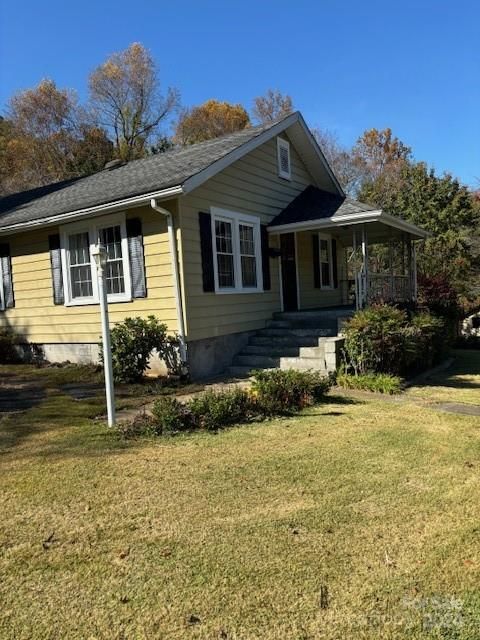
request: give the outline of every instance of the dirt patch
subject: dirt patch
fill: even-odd
[[[46,395],[45,389],[28,381],[7,382],[3,381],[0,384],[0,413],[8,413],[28,410],[42,402]]]

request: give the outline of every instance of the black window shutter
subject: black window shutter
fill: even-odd
[[[337,242],[335,238],[332,238],[331,243],[332,256],[333,268],[333,284],[334,288],[338,288],[338,275],[337,252]]]
[[[313,263],[314,285],[315,288],[321,288],[320,267],[319,241],[318,234],[312,234],[312,251]]]
[[[143,298],[147,297],[145,270],[144,252],[142,226],[142,221],[138,218],[133,218],[126,221],[127,240],[129,256],[130,271],[132,294],[132,298]]]
[[[213,292],[215,289],[214,274],[213,251],[211,220],[211,216],[209,213],[199,212],[199,219],[200,239],[201,251],[202,267],[203,289],[204,292]]]
[[[5,308],[11,308],[15,306],[13,290],[12,272],[10,250],[9,244],[0,244],[0,256],[2,272],[4,299]]]
[[[64,305],[64,293],[63,278],[60,243],[60,238],[59,234],[56,234],[48,236],[50,256],[52,275],[53,299],[55,305]]]
[[[263,290],[271,290],[270,260],[269,253],[269,241],[267,229],[267,225],[261,225],[261,240],[262,260],[263,282]]]

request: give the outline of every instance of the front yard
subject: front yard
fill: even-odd
[[[437,638],[474,639],[480,636],[480,417],[443,412],[436,402],[462,402],[480,406],[480,352],[457,352],[455,366],[398,398],[351,398],[332,391],[328,402],[292,418],[239,427],[215,435],[200,433],[167,439],[122,442],[92,417],[101,413],[103,402],[97,395],[81,400],[52,378],[46,386],[40,381],[22,390],[23,412],[3,416],[0,425],[0,638],[26,639],[254,639]],[[19,368],[4,368],[2,379],[13,387],[21,375]]]

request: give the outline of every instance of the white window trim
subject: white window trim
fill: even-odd
[[[220,294],[255,293],[263,292],[263,279],[261,245],[261,231],[260,218],[215,207],[210,207],[214,273],[215,287],[215,293]],[[227,288],[219,286],[215,222],[217,220],[222,220],[232,223],[232,236],[234,263],[234,274],[235,286]],[[255,256],[256,263],[257,287],[243,287],[242,281],[239,230],[239,224],[243,224],[253,226],[254,232]]]
[[[91,221],[82,221],[60,227],[60,240],[62,268],[65,297],[65,306],[80,306],[94,304],[99,304],[98,278],[96,265],[92,252],[98,241],[99,230],[111,226],[120,226],[121,235],[122,257],[125,286],[125,292],[120,294],[108,294],[107,299],[109,303],[122,302],[128,302],[132,300],[130,267],[126,229],[125,212],[95,219]],[[87,232],[89,236],[90,263],[91,267],[93,296],[73,299],[71,291],[70,270],[67,252],[69,234]]]
[[[320,288],[324,290],[334,290],[333,271],[333,262],[332,241],[332,237],[330,234],[318,233],[319,260],[320,282]],[[323,285],[322,269],[321,252],[321,247],[320,240],[324,240],[327,241],[329,260],[330,281],[330,285]]]
[[[277,136],[277,157],[278,173],[279,177],[284,179],[291,180],[291,162],[290,143],[285,139]],[[288,158],[289,170],[288,172],[283,171],[281,167],[281,150],[282,148],[286,149],[288,154]]]

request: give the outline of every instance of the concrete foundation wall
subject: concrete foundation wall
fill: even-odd
[[[235,355],[247,344],[250,337],[255,334],[255,331],[242,332],[188,342],[188,358],[191,378],[195,379],[199,379],[222,373],[226,368],[230,366]]]
[[[30,361],[34,358],[41,359],[53,363],[60,363],[69,362],[75,364],[100,364],[99,349],[98,343],[46,343],[44,344],[27,344],[18,346],[20,356],[26,361]],[[150,369],[147,371],[147,375],[158,376],[166,375],[168,371],[165,361],[159,357],[158,353],[154,352],[150,360]]]

